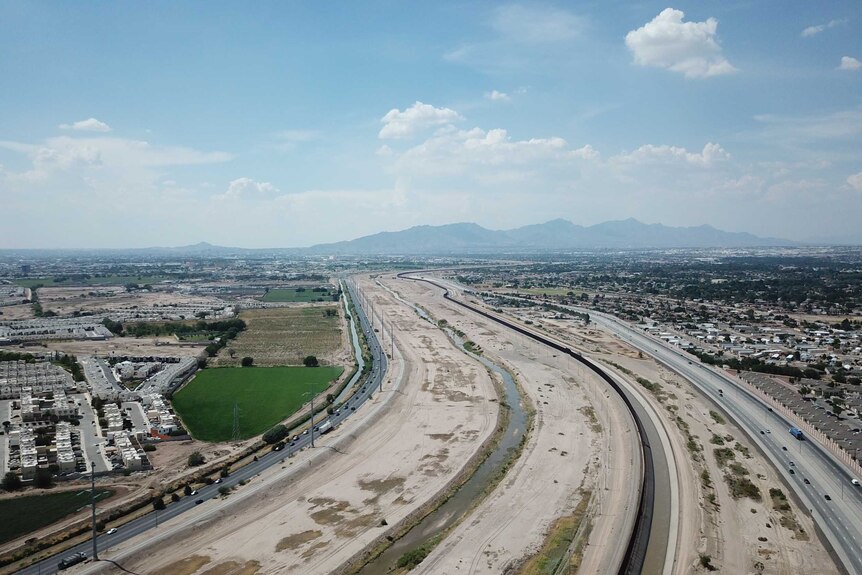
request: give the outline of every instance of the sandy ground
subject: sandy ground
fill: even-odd
[[[7,306],[0,307],[0,312],[3,312],[0,316],[0,321],[7,321],[25,319],[30,319],[35,317],[31,304],[23,304],[19,305]]]
[[[193,296],[167,291],[144,292],[138,291],[128,293],[124,287],[117,286],[83,287],[43,287],[38,290],[39,300],[45,310],[51,310],[61,315],[69,315],[76,311],[100,312],[133,306],[144,307],[197,304],[218,305],[224,306],[229,304],[217,298],[206,296]]]
[[[173,337],[148,337],[144,338],[122,337],[115,337],[104,341],[50,341],[43,343],[47,349],[61,351],[77,355],[104,356],[116,355],[145,356],[195,357],[201,354],[206,344],[191,344],[184,341],[182,345]]]
[[[633,424],[618,401],[606,397],[600,380],[571,360],[558,357],[524,337],[443,299],[440,290],[426,284],[389,278],[382,280],[405,299],[418,303],[437,319],[445,319],[482,348],[489,359],[508,368],[516,377],[529,401],[536,409],[535,425],[521,455],[498,486],[413,572],[431,574],[478,573],[502,573],[516,567],[540,549],[554,520],[571,514],[582,498],[593,495],[592,518],[595,533],[609,543],[625,537],[636,508],[637,494],[629,479],[634,451]],[[591,547],[584,559],[584,572],[604,573],[609,571],[619,545],[599,543]],[[595,412],[601,431],[584,411],[595,405]]]
[[[698,569],[701,554],[711,556],[712,564],[725,573],[836,573],[837,569],[815,532],[812,520],[790,499],[791,515],[803,530],[781,525],[781,514],[774,509],[769,494],[770,488],[779,488],[788,495],[777,474],[737,427],[729,422],[717,423],[709,413],[716,408],[693,391],[686,381],[648,358],[639,358],[638,352],[609,335],[594,329],[575,329],[573,323],[544,320],[546,329],[560,333],[570,333],[570,339],[584,338],[588,345],[606,352],[598,355],[660,385],[666,395],[662,402],[653,394],[645,394],[665,417],[676,457],[681,491],[680,526],[674,573],[690,573]],[[713,452],[720,447],[733,449],[734,461],[743,465],[749,472],[748,478],[759,488],[763,498],[760,502],[747,498],[734,499],[724,478],[729,468],[719,466]],[[695,455],[687,447],[688,437],[683,430],[685,424],[702,451]],[[711,443],[713,435],[721,436],[724,445]],[[674,423],[674,415],[679,415],[684,424]],[[704,469],[709,473],[709,481],[703,480]]]
[[[123,555],[123,548],[137,552],[125,566],[138,573],[192,573],[231,561],[243,565],[256,560],[262,573],[330,573],[390,528],[380,525],[383,519],[391,527],[444,488],[495,429],[498,410],[492,382],[485,368],[454,348],[443,333],[420,319],[414,312],[371,283],[361,282],[361,287],[374,297],[374,310],[396,325],[397,354],[390,373],[400,377],[399,390],[376,393],[372,405],[364,405],[351,423],[318,440],[318,448],[303,451],[282,468],[272,468],[230,497],[237,499],[249,492],[248,500],[219,512],[217,503],[210,501],[173,522],[184,527],[158,544],[158,554],[154,556],[140,537],[111,552]],[[363,412],[371,413],[383,405],[387,415],[362,423]],[[353,438],[350,433],[354,425],[368,425]],[[193,556],[201,557],[191,567],[183,561]],[[391,389],[394,384],[390,379],[383,386]],[[171,523],[162,529],[173,534]],[[313,465],[308,473],[296,473]]]

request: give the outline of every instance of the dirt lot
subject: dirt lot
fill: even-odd
[[[815,534],[813,521],[790,500],[785,510],[777,509],[770,497],[770,488],[778,488],[787,493],[776,473],[736,426],[720,416],[712,405],[699,395],[681,378],[648,358],[640,358],[637,352],[613,337],[595,329],[574,328],[574,323],[544,319],[544,326],[551,331],[571,334],[569,339],[587,341],[588,345],[603,352],[598,356],[633,373],[628,378],[642,377],[661,386],[657,391],[646,394],[665,416],[680,467],[681,509],[678,551],[674,573],[690,573],[699,567],[701,555],[709,556],[712,564],[725,573],[836,573],[837,569]],[[732,494],[727,475],[735,482],[749,480],[761,495],[760,501],[747,497]],[[716,449],[727,461],[720,465],[715,455]]]
[[[161,356],[194,357],[201,355],[206,343],[198,343],[178,342],[175,337],[168,336],[166,337],[148,337],[144,338],[122,337],[117,337],[102,341],[49,341],[44,344],[47,349],[61,351],[81,356],[108,356],[112,355],[123,356]]]
[[[249,573],[329,573],[361,551],[364,547],[446,487],[495,429],[498,411],[493,385],[485,368],[455,348],[441,331],[431,326],[380,288],[362,282],[362,287],[375,294],[374,310],[396,325],[398,350],[390,373],[399,383],[387,378],[383,392],[358,410],[352,422],[319,440],[317,448],[303,451],[282,467],[273,467],[228,498],[226,504],[248,497],[232,508],[210,501],[164,526],[156,555],[148,545],[149,536],[138,538],[111,551],[112,556],[133,555],[124,564],[137,573],[202,573],[213,567],[221,573],[227,564],[249,566]],[[353,436],[355,425],[365,428]],[[385,416],[374,412],[384,408]]]
[[[135,306],[143,308],[159,306],[198,304],[207,304],[228,305],[216,298],[204,296],[191,296],[171,291],[162,291],[146,292],[140,291],[128,292],[125,288],[117,286],[92,287],[44,287],[38,289],[39,301],[45,311],[51,310],[61,315],[70,315],[76,311],[97,312],[109,311],[113,309]]]
[[[30,319],[35,317],[32,308],[32,304],[20,304],[22,305],[6,306],[0,307],[0,312],[3,312],[0,316],[0,321],[7,321],[25,319]]]
[[[246,310],[241,312],[239,317],[247,323],[247,328],[221,352],[213,363],[217,366],[239,365],[242,357],[253,356],[255,365],[266,366],[301,365],[306,355],[315,355],[322,364],[349,366],[353,364],[342,305],[335,303],[325,304],[299,304],[295,306]],[[336,313],[327,316],[327,310]]]

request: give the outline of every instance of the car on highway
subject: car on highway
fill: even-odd
[[[221,478],[217,478],[214,482],[216,484],[222,483],[221,482]]]
[[[792,461],[790,461],[789,464],[791,467],[795,467],[795,463]]]
[[[197,491],[195,490],[194,490],[188,495],[192,496],[197,495]]]
[[[827,494],[824,494],[824,496],[825,500],[830,501],[831,501],[831,497]]]
[[[851,480],[851,484],[858,487],[860,484],[859,480],[852,478]]]
[[[803,478],[803,482],[807,485],[810,485],[810,481],[806,478]]]
[[[106,535],[111,535],[117,532],[119,530],[116,528],[110,528],[106,533]]]
[[[782,446],[782,450],[787,451],[787,447],[786,446]]]
[[[201,504],[205,501],[202,499],[197,499],[195,502],[196,505]]]
[[[58,569],[63,570],[67,568],[82,562],[87,559],[87,555],[83,552],[79,552],[72,555],[66,557],[60,560],[58,564]]]
[[[791,475],[795,475],[795,472],[793,468],[791,468],[790,467],[789,472]]]

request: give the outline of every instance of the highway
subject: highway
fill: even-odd
[[[659,430],[661,424],[655,414],[650,413],[643,399],[631,391],[625,381],[614,377],[589,359],[543,334],[538,333],[473,305],[453,296],[465,291],[463,287],[435,277],[431,279],[416,274],[422,272],[403,272],[396,275],[400,278],[423,281],[444,290],[444,298],[551,348],[566,354],[585,365],[606,381],[613,390],[621,396],[636,425],[640,440],[643,469],[637,517],[618,574],[625,575],[640,573],[669,573],[673,570],[675,552],[678,502],[671,471],[674,465],[668,442],[662,440],[663,432]]]
[[[577,311],[588,313],[593,321],[662,363],[688,380],[743,429],[780,472],[785,482],[809,511],[847,572],[862,575],[862,488],[851,485],[853,477],[845,467],[820,445],[813,441],[797,441],[787,430],[794,424],[728,375],[702,364],[694,356],[654,338],[616,318],[587,309],[571,308]]]
[[[253,462],[221,479],[219,483],[201,487],[195,495],[184,497],[178,502],[167,503],[166,510],[149,513],[122,526],[113,535],[101,534],[96,538],[100,554],[114,546],[157,528],[161,524],[201,505],[210,508],[226,508],[236,502],[232,496],[222,500],[217,489],[224,487],[243,489],[239,482],[249,480],[271,466],[280,464],[296,452],[309,446],[315,436],[313,431],[299,435],[296,441],[288,444],[280,451],[259,452],[258,461]],[[388,366],[387,358],[373,330],[350,281],[346,283],[359,319],[361,329],[365,334],[373,360],[371,371],[366,381],[350,400],[340,406],[340,414],[334,414],[328,418],[334,426],[338,426],[351,416],[381,385]],[[92,556],[92,538],[85,542],[16,572],[22,575],[48,575],[59,572],[57,564],[61,558],[80,552]],[[152,533],[151,538],[154,543],[158,540],[158,533]],[[75,566],[68,571],[76,572],[81,566]],[[92,560],[81,565],[93,565]],[[325,420],[319,419],[318,426]],[[203,500],[201,504],[195,502]]]

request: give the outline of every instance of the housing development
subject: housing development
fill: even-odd
[[[862,9],[862,1],[798,2],[598,2],[491,0],[316,2],[77,2],[0,0],[0,298],[0,575],[862,575]]]
[[[564,572],[833,571],[858,569],[853,535],[860,527],[861,330],[860,252],[852,250],[655,250],[608,253],[488,255],[323,257],[266,253],[237,255],[185,258],[153,256],[144,264],[121,254],[87,263],[87,273],[75,276],[50,261],[15,253],[2,257],[2,283],[14,297],[0,307],[4,337],[0,351],[0,448],[5,495],[0,501],[12,513],[57,498],[50,515],[6,528],[0,555],[3,572],[113,572],[107,557],[136,572],[199,573],[213,567],[263,573],[301,567],[305,572],[446,572],[478,553],[486,572],[538,573],[539,565],[553,564]],[[814,258],[818,263],[788,301],[785,276]]]

